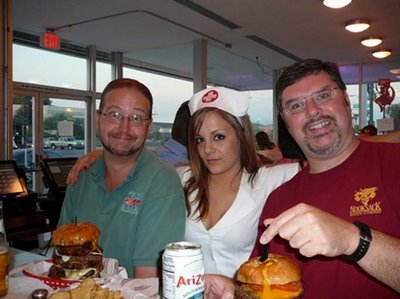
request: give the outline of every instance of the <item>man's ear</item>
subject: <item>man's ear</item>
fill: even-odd
[[[100,113],[98,109],[95,114],[95,124],[96,130],[98,133],[99,129],[99,123]]]
[[[347,106],[351,107],[351,103],[349,99],[349,97],[347,91],[343,91],[344,98],[347,104]]]
[[[148,126],[147,133],[146,139],[147,138],[151,135],[151,131],[153,124],[153,120],[152,118],[148,121],[150,122]]]
[[[285,116],[283,112],[281,112],[279,113],[282,119],[283,123],[288,130],[288,126],[287,123],[285,119]]]

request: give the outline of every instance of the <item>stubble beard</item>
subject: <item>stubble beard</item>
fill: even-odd
[[[106,142],[99,136],[100,141],[105,149],[112,154],[116,156],[127,157],[136,154],[142,150],[144,146],[144,145],[140,147],[131,146],[131,147],[123,149],[118,149],[112,146],[111,145],[109,142]]]
[[[335,119],[329,116],[326,116],[322,118],[324,118],[328,119],[334,124],[334,128],[333,128],[327,133],[326,133],[319,135],[309,136],[306,132],[308,131],[305,129],[308,125],[307,123],[304,127],[303,130],[305,133],[305,144],[309,151],[318,156],[328,156],[333,154],[341,147],[343,138],[343,135],[341,131],[337,125],[337,123]],[[314,145],[316,144],[312,142],[312,140],[316,140],[323,137],[328,134],[332,134],[336,135],[335,141],[332,143],[322,147],[318,146]]]

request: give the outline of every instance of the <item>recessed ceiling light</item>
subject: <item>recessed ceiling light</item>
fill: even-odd
[[[369,37],[361,40],[362,45],[369,47],[374,47],[382,43],[382,38],[378,37]]]
[[[374,51],[372,54],[374,57],[382,59],[383,58],[385,58],[391,55],[391,50],[387,49],[379,49],[381,50]]]
[[[323,0],[323,4],[328,7],[336,9],[344,7],[351,3],[352,0]]]
[[[366,19],[357,19],[346,22],[346,30],[356,33],[364,31],[370,27],[370,21]]]
[[[390,71],[391,73],[396,75],[400,75],[400,69],[391,69]]]

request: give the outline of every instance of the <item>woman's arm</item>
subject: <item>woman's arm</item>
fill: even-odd
[[[234,299],[235,287],[233,280],[221,275],[211,274],[204,275],[205,285],[205,299]]]
[[[80,157],[75,163],[73,167],[70,171],[68,175],[66,183],[69,185],[75,185],[78,180],[80,171],[86,171],[89,167],[92,164],[103,154],[103,150],[97,150],[88,153],[85,155]]]

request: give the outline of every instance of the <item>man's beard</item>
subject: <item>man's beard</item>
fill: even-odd
[[[104,148],[109,152],[114,155],[124,157],[130,156],[135,154],[139,152],[143,149],[144,145],[140,147],[131,146],[131,147],[123,149],[118,149],[112,146],[111,145],[109,142],[105,142],[99,135],[99,139]]]
[[[332,117],[328,116],[324,116],[320,118],[331,120],[329,121],[334,124],[334,128],[331,129],[328,133],[329,134],[335,134],[336,136],[335,142],[322,147],[319,147],[315,146],[310,142],[309,141],[313,139],[323,138],[327,133],[325,133],[320,135],[312,136],[311,138],[305,133],[305,143],[309,151],[317,155],[318,156],[328,156],[334,153],[341,147],[342,143],[343,135],[341,131],[337,125],[336,120]],[[304,127],[308,127],[307,123]],[[303,131],[306,132],[306,129]]]

